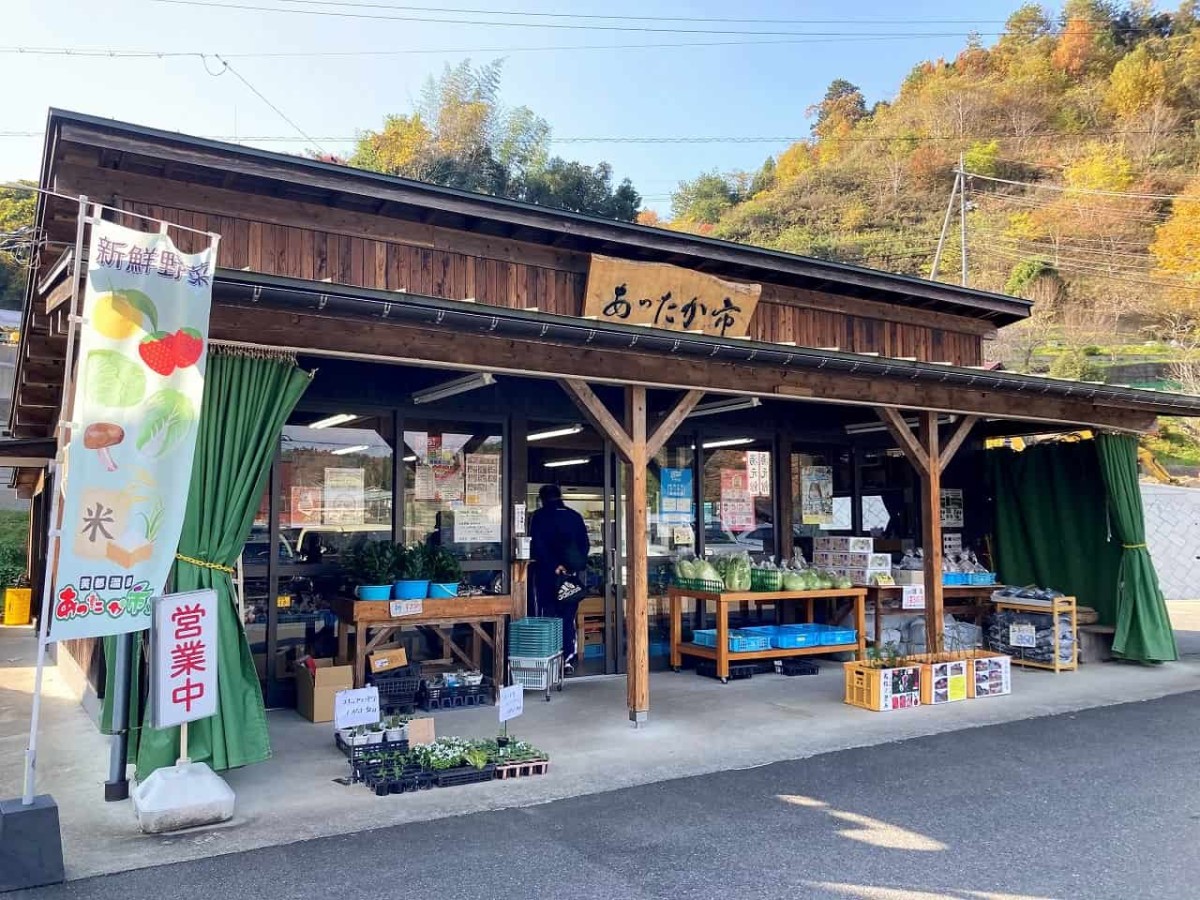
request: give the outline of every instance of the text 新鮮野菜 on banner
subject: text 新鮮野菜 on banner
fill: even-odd
[[[124,633],[150,627],[152,597],[162,592],[176,552],[186,507],[203,389],[212,280],[216,261],[216,245],[196,254],[182,254],[166,234],[140,232],[99,220],[92,227],[63,501],[61,543],[52,607],[51,639],[57,640]]]

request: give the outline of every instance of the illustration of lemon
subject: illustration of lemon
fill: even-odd
[[[92,311],[92,324],[100,334],[114,340],[122,340],[132,337],[139,331],[155,331],[157,327],[157,311],[153,303],[147,295],[138,290],[116,290],[98,295]],[[145,327],[148,320],[149,328]]]

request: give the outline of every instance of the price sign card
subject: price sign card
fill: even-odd
[[[345,728],[354,726],[375,724],[380,721],[380,706],[378,688],[372,687],[345,690],[335,693],[334,722],[336,728]]]
[[[1032,624],[1011,624],[1009,634],[1009,645],[1015,648],[1036,648],[1036,627]]]
[[[920,610],[925,608],[925,589],[923,585],[904,585],[902,588],[902,609],[911,610]]]
[[[524,690],[520,684],[500,688],[498,705],[499,715],[499,722],[504,723],[511,719],[522,715]]]

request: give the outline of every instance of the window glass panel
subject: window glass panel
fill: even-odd
[[[703,506],[704,522],[704,550],[706,557],[748,551],[755,559],[777,555],[778,543],[773,520],[774,516],[771,441],[762,439],[712,437],[704,440]]]
[[[491,571],[470,565],[481,561],[496,562],[503,560],[503,441],[500,424],[470,424],[406,419],[404,426],[404,540],[405,544],[426,543],[447,548],[464,563],[464,570],[479,572],[466,579],[469,585],[485,587],[479,579],[492,583]]]

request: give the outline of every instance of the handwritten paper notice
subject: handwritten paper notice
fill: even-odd
[[[335,693],[334,722],[336,729],[379,723],[380,719],[380,707],[378,689],[373,687],[343,690]]]
[[[499,721],[503,723],[523,714],[523,700],[524,688],[520,685],[501,687],[499,694]]]
[[[904,585],[902,588],[902,609],[911,610],[920,610],[925,608],[925,589],[923,585]]]

